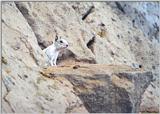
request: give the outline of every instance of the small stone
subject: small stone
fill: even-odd
[[[5,59],[2,55],[2,63],[7,64],[7,59]]]
[[[81,66],[80,65],[77,65],[73,66],[73,69],[77,69]]]

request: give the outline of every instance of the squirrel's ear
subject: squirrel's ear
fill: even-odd
[[[55,41],[59,40],[58,39],[58,36],[56,35]]]

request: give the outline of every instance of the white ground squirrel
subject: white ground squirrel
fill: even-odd
[[[56,64],[58,56],[60,52],[68,47],[68,43],[64,38],[63,40],[60,36],[59,38],[56,34],[56,37],[55,42],[52,42],[54,43],[43,50],[46,55],[47,55],[47,60],[48,58],[47,62],[49,62],[51,66],[58,66]]]

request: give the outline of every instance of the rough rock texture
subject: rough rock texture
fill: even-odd
[[[160,54],[159,19],[159,2],[81,2],[2,2],[2,86],[2,106],[3,112],[17,112],[24,113],[35,112],[42,113],[87,112],[139,112],[159,112],[159,85],[160,68],[159,61]],[[70,46],[67,50],[60,54],[58,64],[62,67],[54,68],[49,68],[51,74],[47,74],[42,71],[45,62],[42,50],[53,42],[56,34],[63,36],[66,36]],[[98,64],[99,66],[96,65],[80,67],[78,65],[72,68],[65,65],[80,64],[86,63]],[[49,78],[45,76],[53,76],[54,72],[51,71],[55,71],[57,76],[61,77]],[[134,68],[141,68],[141,70],[136,71]],[[103,65],[104,64],[112,64],[111,66]],[[155,80],[151,82],[151,77]],[[67,74],[67,69],[69,70]]]
[[[51,67],[43,71],[42,74],[47,77],[54,78],[54,79],[58,77],[65,77],[73,84],[75,92],[76,92],[83,102],[85,106],[90,113],[105,113],[103,112],[117,113],[119,112],[124,113],[139,112],[139,109],[141,101],[141,96],[144,91],[149,84],[153,77],[152,73],[150,72],[145,72],[142,70],[134,70],[129,67],[125,66],[101,65],[93,65],[89,64],[91,65],[76,65],[57,68],[55,68]]]
[[[101,2],[88,2],[84,4],[83,2],[62,2],[58,3],[52,2],[44,2],[43,4],[39,2],[16,2],[16,5],[24,16],[34,32],[37,38],[38,43],[42,49],[49,45],[54,39],[56,33],[63,36],[66,36],[70,46],[68,50],[67,54],[62,54],[66,57],[62,57],[62,59],[69,57],[68,59],[72,59],[83,62],[82,61],[101,64],[105,63],[110,64],[126,64],[131,66],[134,64],[139,64],[145,68],[150,70],[154,67],[156,68],[152,70],[156,70],[159,64],[158,60],[158,56],[157,54],[159,45],[157,44],[152,45],[152,42],[149,41],[150,36],[143,36],[146,31],[142,32],[140,28],[135,28],[132,21],[127,14],[122,14],[116,10],[109,3]],[[93,11],[87,16],[85,20],[82,20],[83,15],[89,10],[91,6],[95,6],[94,7]],[[157,29],[154,31],[158,33],[156,38],[160,38],[158,36],[159,31]],[[127,13],[133,16],[137,14],[131,13]],[[149,13],[147,16],[153,17]],[[157,26],[159,24],[157,19]],[[116,4],[113,1],[112,4]],[[126,9],[127,11],[130,7]],[[145,22],[148,23],[148,21]]]
[[[141,112],[150,112],[148,113],[155,112],[159,112],[160,108],[159,104],[160,102],[159,94],[160,96],[159,91],[159,81],[155,81],[154,83],[151,83],[145,92],[142,98],[142,102],[140,108],[141,106]]]
[[[158,2],[114,2],[107,2],[107,4],[111,6],[115,11],[119,13],[120,14],[118,14],[120,18],[123,18],[123,16],[127,16],[132,22],[132,26],[136,29],[141,29],[145,37],[151,41],[151,45],[153,46],[152,51],[153,51],[151,55],[153,58],[150,58],[150,57],[149,55],[147,56],[145,56],[146,60],[140,55],[144,53],[140,53],[137,51],[135,51],[137,57],[137,61],[141,61],[141,58],[143,62],[145,61],[147,60],[149,62],[151,60],[151,61],[155,61],[156,62],[152,64],[146,63],[149,69],[153,71],[154,75],[154,79],[155,79],[147,89],[143,96],[142,100],[141,109],[142,112],[159,112],[160,102],[160,100],[159,95],[160,97],[159,89],[159,85],[160,67],[159,63],[160,65],[159,59],[160,61],[160,49],[159,51],[160,43],[160,35],[159,31],[160,23],[160,3]],[[136,39],[138,40],[139,38],[137,37]],[[145,39],[141,40],[144,41]],[[149,58],[151,59],[149,60],[149,59],[146,58]]]
[[[66,112],[70,109],[78,107],[77,110],[81,107],[83,112],[87,112],[78,96],[73,93],[73,87],[66,79],[62,79],[52,80],[44,77],[40,74],[39,69],[40,67],[37,66],[37,61],[41,61],[40,57],[42,52],[38,44],[35,36],[32,30],[25,19],[17,8],[14,3],[3,3],[2,10],[2,32],[3,30],[2,39],[2,44],[3,48],[2,53],[2,92],[2,111],[7,113],[11,112],[22,113],[62,113]],[[43,55],[42,58],[43,60]]]

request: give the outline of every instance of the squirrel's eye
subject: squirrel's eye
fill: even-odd
[[[63,43],[63,41],[60,41],[60,43]]]

